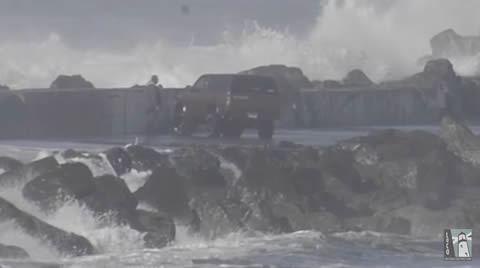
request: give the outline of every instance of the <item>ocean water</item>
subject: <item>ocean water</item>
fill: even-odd
[[[0,242],[25,248],[31,255],[31,260],[0,260],[1,267],[216,267],[393,267],[480,267],[480,258],[475,258],[475,242],[472,262],[447,262],[443,260],[442,241],[441,236],[429,239],[372,232],[349,232],[326,235],[316,231],[308,230],[287,234],[276,235],[252,232],[237,232],[213,239],[208,239],[187,233],[183,227],[178,227],[176,240],[163,249],[148,249],[143,246],[142,234],[125,226],[112,224],[107,217],[97,218],[86,208],[73,201],[64,203],[60,209],[52,214],[45,214],[22,197],[20,185],[0,189],[0,196],[8,200],[20,208],[59,228],[85,236],[100,251],[99,255],[73,258],[62,255],[52,247],[32,237],[20,230],[11,222],[0,223]],[[112,145],[98,142],[94,143],[55,141],[46,142],[38,141],[5,141],[0,144],[0,153],[27,161],[51,154],[62,149],[73,148],[94,151],[99,151]],[[366,133],[366,129],[334,131],[279,131],[277,139],[288,140],[310,144],[325,145],[334,143],[341,139]],[[133,171],[123,177],[130,189],[134,190],[143,184],[148,173]],[[112,172],[107,166],[96,163],[87,163],[98,175]],[[160,138],[156,141],[158,150],[165,149],[173,137]],[[248,132],[243,142],[249,142]],[[435,131],[437,127],[423,127]],[[224,166],[234,171],[236,167]],[[125,138],[124,142],[131,138]]]

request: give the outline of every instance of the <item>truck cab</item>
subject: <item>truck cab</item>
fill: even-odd
[[[225,74],[207,74],[201,76],[192,87],[187,87],[184,93],[178,97],[174,112],[174,131],[180,135],[192,135],[199,127],[204,126],[211,137],[240,137],[245,128],[256,128],[260,139],[272,139],[274,130],[274,121],[279,118],[280,108],[280,99],[277,87],[273,78],[255,75]]]

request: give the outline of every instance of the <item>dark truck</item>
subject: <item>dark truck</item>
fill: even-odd
[[[240,137],[245,128],[256,128],[260,139],[272,139],[274,128],[274,121],[279,118],[280,108],[280,98],[276,84],[272,78],[254,75],[226,74],[208,74],[200,77],[192,87],[187,87],[184,94],[179,96],[175,105],[173,120],[173,130],[180,135],[191,135],[200,127],[204,127],[208,133],[210,137],[222,137],[236,138]]]

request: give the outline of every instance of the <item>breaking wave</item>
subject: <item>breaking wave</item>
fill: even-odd
[[[67,46],[58,34],[52,33],[41,42],[12,41],[4,40],[0,46],[0,82],[15,88],[36,87],[46,87],[59,74],[82,74],[98,87],[124,87],[139,83],[144,83],[151,74],[157,73],[163,86],[178,87],[193,83],[198,75],[208,72],[235,72],[265,64],[283,64],[301,67],[311,79],[341,78],[345,73],[354,68],[361,68],[376,81],[399,77],[412,73],[421,67],[414,64],[418,58],[430,53],[429,40],[433,35],[447,28],[453,28],[462,34],[479,34],[480,26],[472,18],[476,17],[475,11],[480,9],[480,2],[475,0],[465,0],[460,4],[456,1],[418,0],[386,1],[357,1],[349,0],[337,1],[331,0],[324,4],[314,25],[306,36],[298,38],[287,30],[280,31],[267,28],[255,22],[246,23],[242,33],[225,32],[222,42],[210,46],[198,45],[193,41],[187,45],[172,45],[166,40],[159,38],[157,42],[139,42],[133,49],[119,51],[108,51],[97,48],[93,43],[91,49],[77,49]],[[464,74],[471,74],[478,71],[478,60],[462,63],[457,69]]]

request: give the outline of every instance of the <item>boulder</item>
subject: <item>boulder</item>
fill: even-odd
[[[315,154],[304,148],[291,149],[287,150],[277,147],[239,149],[230,147],[223,151],[222,156],[229,161],[233,162],[241,171],[240,177],[235,180],[228,194],[228,198],[224,198],[222,207],[233,208],[236,213],[231,213],[228,209],[227,214],[232,222],[239,222],[239,227],[268,232],[288,232],[295,230],[313,229],[327,232],[341,229],[336,207],[340,206],[334,197],[325,191],[323,173],[318,167],[318,152],[312,148]]]
[[[8,86],[0,84],[0,90],[10,90],[10,88]]]
[[[53,246],[60,252],[66,255],[75,256],[80,256],[94,254],[95,250],[91,243],[85,238],[76,234],[64,231],[44,222],[37,218],[25,212],[20,210],[8,201],[0,197],[0,221],[15,221],[18,227],[28,234],[40,240]]]
[[[355,70],[350,71],[343,80],[343,83],[345,87],[371,87],[375,85],[370,79],[362,70],[358,69],[353,69]]]
[[[432,53],[434,57],[445,57],[449,58],[462,57],[470,57],[478,55],[480,52],[480,36],[463,36],[459,34],[452,29],[448,29],[439,33],[430,39],[430,44],[432,49]]]
[[[442,58],[430,60],[425,64],[423,71],[414,75],[402,80],[396,81],[383,82],[382,85],[385,87],[398,88],[414,88],[419,89],[436,88],[440,88],[442,87],[446,90],[453,92],[455,92],[458,87],[458,84],[460,81],[454,70],[452,63],[448,59]]]
[[[80,199],[85,202],[90,209],[99,214],[103,214],[109,212],[113,212],[117,214],[119,220],[123,222],[130,222],[138,203],[135,197],[128,188],[125,182],[121,179],[112,175],[104,175],[93,179],[95,191],[90,190],[90,194]]]
[[[164,214],[157,212],[142,210],[137,210],[136,213],[137,223],[131,227],[137,230],[145,233],[144,238],[145,246],[149,248],[161,248],[166,246],[175,239],[175,233],[176,231],[174,222],[171,218]]]
[[[32,201],[45,210],[50,210],[55,209],[62,205],[65,200],[72,198],[79,200],[87,196],[92,195],[95,191],[95,184],[92,173],[87,166],[81,163],[67,163],[62,165],[58,168],[52,171],[39,176],[26,184],[23,190],[23,196],[27,199]]]
[[[179,175],[183,176],[187,181],[189,186],[196,187],[206,186],[223,187],[226,185],[226,181],[220,171],[220,160],[209,151],[199,148],[190,148],[186,149],[182,149],[179,151],[174,153],[171,157]]]
[[[166,166],[170,165],[169,161],[168,154],[162,154],[151,148],[136,145],[132,145],[125,148],[131,160],[131,165],[132,169],[139,171],[145,171],[152,170],[158,167]]]
[[[88,81],[80,75],[70,75],[72,76],[64,75],[59,75],[52,83],[50,86],[51,89],[80,89],[95,88],[95,86],[89,81]]]
[[[22,166],[23,168],[23,163],[13,158],[8,157],[4,156],[0,156],[0,169],[4,171],[2,172],[7,172],[13,170],[20,169]]]
[[[0,244],[0,260],[1,258],[6,259],[23,259],[28,258],[30,257],[28,253],[23,249],[15,246],[11,246],[2,244]]]
[[[189,200],[185,188],[185,178],[181,177],[174,168],[156,168],[149,177],[146,183],[134,193],[139,202],[145,202],[159,211],[167,214],[176,219],[184,220],[188,221],[192,219],[191,211],[188,205]]]
[[[480,137],[476,135],[470,130],[466,124],[449,116],[442,117],[441,125],[441,129],[440,136],[444,142],[448,145],[448,149],[453,152],[460,157],[465,161],[470,163],[476,166],[480,166]]]
[[[125,149],[119,147],[115,147],[107,150],[102,153],[106,156],[106,157],[116,174],[114,175],[120,176],[130,171],[132,167],[132,162],[129,155]]]
[[[462,85],[462,79],[457,76],[450,61],[443,58],[434,59],[427,62],[422,72],[415,74],[402,80],[385,82],[381,83],[381,87],[396,89],[418,89],[422,94],[422,101],[431,107],[435,107],[438,111],[438,118],[444,115],[454,116],[459,118],[463,116],[464,109],[465,90]]]
[[[49,156],[50,157],[43,158],[21,166],[17,168],[13,168],[1,174],[0,175],[0,185],[13,185],[17,184],[22,185],[41,175],[49,172],[59,167],[57,160],[53,157]],[[8,161],[11,166],[13,161]],[[18,163],[15,163],[14,166],[18,166]]]

